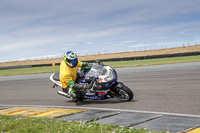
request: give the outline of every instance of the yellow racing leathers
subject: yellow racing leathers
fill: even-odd
[[[65,62],[66,61],[62,61],[60,65],[60,79],[62,86],[63,92],[70,94],[70,98],[75,101],[77,101],[79,99],[84,99],[80,96],[83,94],[79,91],[82,89],[85,90],[89,90],[92,86],[92,84],[84,83],[77,83],[75,82],[77,77],[77,71],[78,67],[81,67],[83,69],[91,69],[91,65],[90,64],[78,61],[78,63],[76,67],[72,67],[74,68],[68,66]]]
[[[60,65],[60,80],[63,88],[67,88],[68,86],[73,87],[74,85],[74,81],[76,81],[77,75],[77,69],[78,67],[82,67],[82,62],[78,61],[78,63],[76,67],[72,68],[66,65],[66,64],[63,60]]]

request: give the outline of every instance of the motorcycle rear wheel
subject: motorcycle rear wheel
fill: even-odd
[[[128,87],[124,85],[123,87],[119,88],[120,87],[115,88],[115,89],[114,93],[115,91],[114,98],[115,98],[121,101],[129,101],[133,99],[134,95],[130,88],[128,88]]]

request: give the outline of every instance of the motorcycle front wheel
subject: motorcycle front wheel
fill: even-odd
[[[133,99],[134,95],[130,88],[128,88],[128,87],[124,85],[125,86],[118,88],[120,87],[116,87],[114,90],[114,94],[115,92],[114,97],[115,98],[121,101],[129,101]]]

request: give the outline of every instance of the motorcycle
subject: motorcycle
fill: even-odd
[[[113,98],[122,101],[129,101],[133,99],[134,95],[131,89],[122,83],[117,81],[118,77],[116,72],[115,69],[110,66],[102,64],[100,61],[97,61],[97,63],[93,63],[91,69],[86,69],[78,68],[77,71],[77,78],[76,82],[79,83],[87,83],[92,84],[92,88],[88,90],[81,90],[82,95],[82,99],[94,99],[92,100],[99,99],[108,99]],[[59,73],[54,73],[50,76],[50,80],[55,84],[51,87],[54,88],[55,86],[58,87],[58,86],[62,87],[61,83],[59,79]],[[70,96],[69,94],[62,91],[57,91],[58,94],[64,96],[68,98],[70,98]]]

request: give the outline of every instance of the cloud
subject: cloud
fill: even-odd
[[[129,48],[134,47],[132,48],[137,48],[144,47],[152,45],[153,44],[137,44],[133,46],[128,46]]]
[[[173,1],[175,0],[144,0],[136,1],[128,0],[124,1],[118,0],[111,0],[107,1],[97,0],[77,0],[71,1],[61,0],[57,1],[51,0],[39,0],[30,1],[22,0],[11,0],[7,1],[2,1],[0,5],[1,12],[0,13],[0,41],[1,48],[0,50],[1,58],[26,57],[36,57],[42,55],[58,54],[68,49],[76,51],[85,55],[86,51],[105,51],[105,49],[112,52],[112,47],[120,47],[120,51],[125,51],[129,48],[146,46],[150,44],[153,46],[164,41],[169,43],[173,42],[174,43],[199,41],[200,29],[200,7],[199,9],[200,1],[194,0],[187,1],[179,0]],[[36,52],[35,48],[40,50],[40,52]]]

